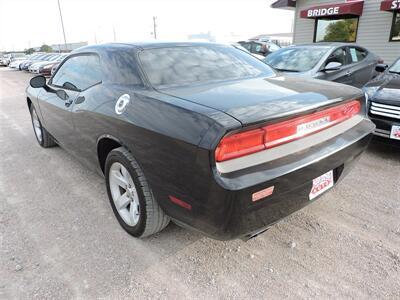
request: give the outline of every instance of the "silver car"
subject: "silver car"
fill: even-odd
[[[269,65],[278,71],[282,72],[289,76],[297,76],[314,78],[333,81],[358,87],[362,87],[371,79],[377,75],[375,68],[377,64],[382,62],[379,57],[359,45],[347,43],[319,43],[317,44],[312,44],[293,46],[282,48],[266,57],[264,61]]]

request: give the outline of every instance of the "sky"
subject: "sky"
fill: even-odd
[[[67,42],[79,42],[86,41],[90,44],[98,43],[113,42],[115,33],[115,42],[130,42],[154,39],[153,33],[153,16],[156,16],[157,30],[157,38],[161,40],[187,40],[188,35],[211,32],[218,42],[232,42],[252,37],[259,34],[272,33],[283,33],[291,31],[293,20],[293,12],[270,8],[271,0],[162,0],[60,0]],[[63,36],[57,0],[0,0],[0,51],[13,51],[22,50],[32,47],[38,47],[44,44],[58,44],[63,43]]]

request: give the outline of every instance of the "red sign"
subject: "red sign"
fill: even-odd
[[[342,3],[335,4],[315,6],[305,10],[301,10],[300,17],[303,18],[310,18],[325,17],[341,15],[354,15],[358,16],[362,15],[363,7],[364,2],[362,1]]]
[[[386,0],[381,2],[380,10],[385,11],[400,10],[400,0]]]

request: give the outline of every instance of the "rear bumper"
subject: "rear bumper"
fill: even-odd
[[[223,175],[215,173],[214,184],[211,184],[201,197],[189,199],[193,210],[177,215],[175,211],[171,216],[184,226],[196,229],[213,238],[223,240],[238,238],[246,238],[264,230],[281,219],[293,213],[314,201],[309,201],[309,196],[312,186],[312,180],[333,169],[335,185],[348,173],[354,163],[367,147],[375,127],[371,121],[364,119],[359,123],[342,134],[306,150],[260,165]],[[273,186],[274,188],[272,195],[253,203],[252,194]]]

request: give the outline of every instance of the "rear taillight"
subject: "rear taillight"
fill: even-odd
[[[317,132],[344,121],[359,113],[361,108],[359,101],[355,100],[344,104],[315,113],[255,129],[225,136],[220,142],[215,151],[215,158],[217,162],[224,161],[254,153],[286,143],[293,141],[300,138]]]

